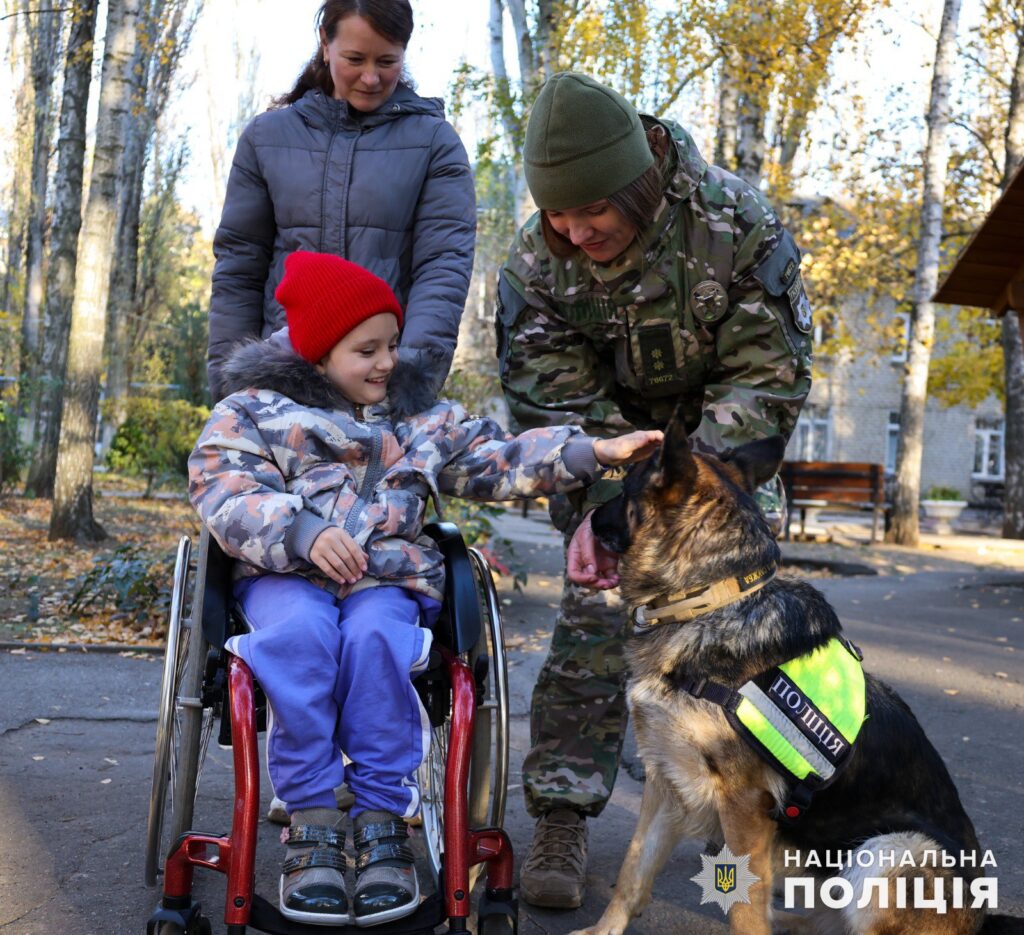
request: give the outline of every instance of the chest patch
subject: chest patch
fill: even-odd
[[[728,304],[728,300],[725,288],[715,280],[708,280],[698,283],[691,291],[691,301],[696,318],[702,322],[711,323],[717,322],[726,312]]]

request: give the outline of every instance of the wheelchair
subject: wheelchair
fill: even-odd
[[[431,721],[431,742],[419,774],[423,843],[434,889],[410,916],[366,928],[298,923],[282,916],[276,902],[255,894],[255,860],[260,803],[258,732],[266,727],[266,700],[244,661],[223,649],[230,634],[245,631],[231,598],[231,560],[203,529],[193,564],[190,538],[182,536],[177,551],[159,707],[153,777],[146,836],[145,883],[162,886],[162,900],[147,923],[147,935],[212,935],[212,923],[192,897],[194,868],[216,870],[227,877],[224,921],[228,935],[244,935],[247,928],[278,935],[352,935],[369,932],[403,935],[468,932],[472,891],[486,869],[486,882],[477,904],[477,935],[517,933],[517,905],[512,883],[513,853],[503,826],[508,770],[508,681],[499,604],[487,560],[477,549],[467,548],[456,525],[442,522],[424,528],[445,556],[446,590],[427,670],[413,681]],[[234,804],[229,834],[205,834],[191,828],[205,754],[216,729],[219,746],[231,748],[234,777]]]

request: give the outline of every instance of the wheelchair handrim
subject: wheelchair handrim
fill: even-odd
[[[172,761],[173,729],[174,710],[180,660],[180,642],[185,594],[191,550],[191,540],[186,535],[179,539],[175,565],[158,714],[155,756],[147,826],[145,881],[150,887],[156,884],[160,861],[160,841],[163,828],[164,809]]]

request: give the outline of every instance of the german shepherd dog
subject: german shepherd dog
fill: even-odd
[[[767,585],[683,622],[662,622],[637,628],[627,647],[630,670],[627,695],[647,776],[638,822],[608,908],[587,935],[621,935],[649,898],[655,876],[682,836],[726,844],[734,855],[749,855],[749,870],[761,880],[749,889],[749,904],[735,903],[729,915],[731,933],[788,932],[963,935],[979,932],[986,920],[983,908],[973,908],[970,881],[983,875],[978,839],[944,763],[906,703],[886,684],[865,674],[865,719],[842,771],[814,796],[804,815],[794,822],[784,817],[790,781],[761,757],[728,721],[723,708],[682,688],[706,678],[735,690],[765,671],[815,650],[841,634],[839,619],[822,594],[802,580],[766,575]],[[743,446],[719,458],[692,453],[683,427],[675,420],[669,425],[661,452],[630,469],[621,496],[598,509],[591,522],[597,539],[620,555],[621,591],[630,608],[651,608],[718,582],[756,577],[779,563],[780,550],[751,493],[778,472],[785,444],[778,436]],[[816,877],[812,912],[773,911],[773,894],[781,893],[785,876]],[[848,908],[821,909],[820,882],[841,875],[853,885],[854,898]],[[925,898],[936,896],[942,876],[947,911],[914,907],[914,877],[923,878]],[[827,854],[875,855],[867,869],[858,861],[840,871],[826,868]],[[954,876],[964,895],[956,909],[952,899]],[[956,868],[943,867],[942,854],[956,857]],[[874,897],[870,905],[857,906],[863,892]]]

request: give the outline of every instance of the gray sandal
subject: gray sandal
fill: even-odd
[[[286,918],[307,923],[337,926],[347,924],[350,920],[348,899],[344,877],[348,862],[344,852],[345,832],[325,825],[294,824],[288,829],[285,841],[291,853],[283,863],[279,889],[280,911]]]
[[[356,821],[354,840],[357,853],[356,865],[357,881],[351,909],[355,925],[362,927],[375,925],[410,915],[418,908],[420,895],[413,853],[408,844],[408,824],[402,819],[389,814],[386,820]]]

